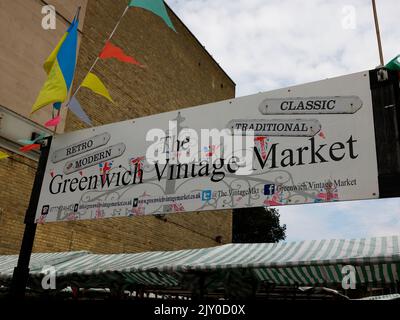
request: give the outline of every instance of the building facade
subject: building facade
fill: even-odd
[[[38,152],[20,154],[18,139],[30,139],[34,133],[49,132],[42,124],[50,118],[51,106],[46,107],[34,114],[30,114],[31,107],[46,77],[42,64],[59,40],[73,18],[77,7],[81,6],[79,33],[79,49],[77,66],[72,92],[78,87],[104,45],[105,41],[126,7],[127,0],[80,0],[62,1],[17,0],[0,3],[1,52],[0,67],[0,99],[1,111],[0,134],[0,150],[7,152],[11,157],[0,161],[0,254],[14,254],[19,252],[24,226],[23,222],[37,166]],[[92,70],[105,84],[114,100],[114,104],[84,88],[79,90],[77,97],[95,126],[232,98],[235,94],[235,84],[219,66],[177,16],[168,7],[168,11],[177,33],[168,28],[160,18],[150,12],[137,8],[130,8],[121,21],[118,29],[112,39],[112,43],[124,49],[127,54],[135,57],[144,67],[123,63],[114,59],[100,60]],[[44,252],[87,250],[100,253],[114,253],[206,247],[231,242],[232,215],[230,211],[167,214],[163,217],[145,216],[51,223],[38,226],[33,251]],[[57,130],[58,134],[87,127],[75,115],[63,108],[63,121]],[[56,30],[46,30],[42,28],[42,8],[46,5],[53,5],[56,10]]]

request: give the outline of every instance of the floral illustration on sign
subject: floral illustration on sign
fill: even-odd
[[[181,212],[185,211],[185,209],[182,203],[177,203],[175,202],[170,205],[173,211],[177,212]]]
[[[338,191],[337,187],[333,187],[335,186],[330,182],[328,182],[322,190],[321,188],[319,192],[316,196],[316,198],[314,201],[315,203],[324,202],[330,202],[337,201],[339,200]]]
[[[220,147],[219,145],[211,145],[207,146],[204,146],[202,152],[203,150],[204,154],[202,158],[205,158],[212,157]]]
[[[254,138],[254,143],[257,149],[261,155],[263,160],[266,160],[267,156],[267,150],[269,139],[267,136],[257,136],[255,137]]]
[[[69,213],[66,220],[69,221],[73,221],[77,220],[78,216],[73,212]]]
[[[283,195],[283,191],[281,190],[282,191],[277,191],[270,197],[269,197],[265,200],[264,201],[264,205],[267,206],[279,206],[285,204],[284,202]]]
[[[141,169],[142,169],[145,158],[146,157],[143,156],[139,157],[131,158],[129,161],[130,166],[131,170],[132,173],[137,172],[137,177],[140,178],[142,173]]]
[[[44,214],[40,215],[39,220],[38,218],[37,224],[44,224],[46,219],[46,216],[48,215],[42,215]]]
[[[107,174],[111,169],[113,164],[113,161],[105,161],[107,162],[100,163],[99,166],[100,173],[102,180],[103,184],[104,184],[106,180]]]
[[[104,218],[105,217],[105,213],[103,209],[100,209],[99,205],[96,209],[95,218],[96,219]]]

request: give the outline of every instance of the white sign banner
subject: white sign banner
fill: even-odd
[[[372,106],[368,71],[340,77],[205,105],[58,135],[53,138],[36,216],[36,223],[46,222],[155,214],[184,211],[198,211],[247,207],[270,206],[379,198],[378,178]],[[227,143],[210,137],[204,129],[214,129],[234,141]]]

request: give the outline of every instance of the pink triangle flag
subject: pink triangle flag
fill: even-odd
[[[59,115],[54,118],[49,120],[45,123],[46,128],[47,127],[53,127],[57,126],[60,122],[61,120],[61,116]]]

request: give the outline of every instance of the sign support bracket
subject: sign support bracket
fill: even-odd
[[[25,228],[22,241],[17,265],[14,269],[12,281],[10,287],[10,295],[14,298],[24,298],[29,276],[29,265],[35,237],[37,224],[34,222],[37,210],[41,189],[50,148],[52,137],[50,136],[45,139],[42,144],[40,157],[31,194],[29,205],[25,217]]]

